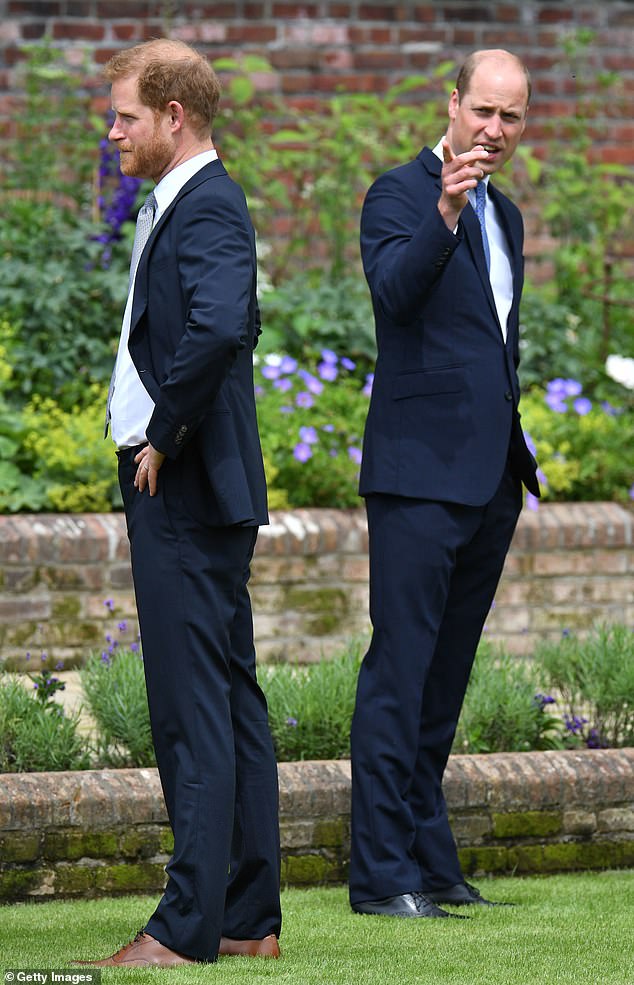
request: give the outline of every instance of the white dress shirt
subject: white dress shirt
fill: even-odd
[[[506,341],[508,316],[513,302],[513,276],[506,237],[501,226],[495,205],[489,198],[487,193],[485,200],[485,222],[490,251],[490,266],[489,275],[494,299],[504,341]],[[433,149],[438,158],[443,161],[442,140]],[[470,189],[467,194],[475,213],[475,189]],[[488,189],[489,175],[483,179]]]
[[[115,368],[115,383],[110,406],[110,425],[112,438],[119,449],[138,445],[146,440],[146,430],[152,415],[155,405],[142,383],[129,353],[128,342],[130,332],[132,303],[134,292],[134,278],[130,287],[124,314]],[[157,204],[154,216],[154,226],[188,180],[202,168],[217,158],[217,151],[213,149],[196,155],[173,169],[155,186],[154,193]]]

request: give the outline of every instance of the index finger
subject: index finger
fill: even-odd
[[[455,159],[456,155],[454,154],[449,142],[446,137],[442,139],[442,145],[443,157],[444,163],[448,163]]]

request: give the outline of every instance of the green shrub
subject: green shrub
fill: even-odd
[[[634,745],[634,632],[623,624],[608,625],[596,625],[590,634],[583,640],[565,630],[560,641],[539,644],[535,653],[535,664],[542,675],[560,695],[558,703],[563,709],[566,744],[571,746],[616,747]]]
[[[503,652],[484,641],[479,646],[459,722],[453,748],[454,753],[489,753],[505,751],[525,751],[554,748],[560,745],[558,721],[547,710],[552,703],[550,697],[541,694],[537,681],[538,675],[531,663]]]
[[[50,700],[37,700],[15,679],[0,676],[0,772],[41,772],[84,769],[89,767],[89,757],[85,741],[78,733],[79,713],[66,715],[61,707]]]
[[[341,655],[306,666],[279,664],[259,667],[258,677],[267,699],[269,710],[269,719],[278,761],[348,758],[350,754],[350,728],[356,692],[356,683],[362,655],[361,644],[354,642]]]
[[[593,501],[610,500],[626,502],[630,498],[634,473],[634,408],[630,405],[615,407],[608,402],[597,403],[584,396],[581,383],[572,379],[557,379],[550,382],[545,390],[535,389],[521,399],[522,425],[532,439],[543,476],[542,491],[544,499],[562,501]]]
[[[276,287],[262,292],[260,304],[264,329],[257,353],[283,352],[307,364],[315,363],[323,349],[330,349],[355,361],[359,370],[366,373],[372,370],[376,353],[374,322],[369,291],[362,273],[351,274],[333,282],[324,275],[315,271],[289,278]]]
[[[275,467],[277,473],[268,476],[271,490],[284,490],[289,506],[355,507],[360,503],[357,490],[362,438],[368,403],[367,389],[352,373],[353,364],[346,359],[340,360],[332,351],[324,350],[322,362],[313,370],[302,369],[293,358],[269,355],[256,366],[256,389],[258,416],[265,460]]]
[[[81,685],[89,710],[96,723],[96,742],[98,759],[101,763],[114,766],[150,766],[156,763],[152,740],[142,657],[139,649],[125,648],[111,644],[107,651],[92,656],[81,672]]]
[[[85,66],[70,67],[61,53],[46,41],[25,47],[26,59],[21,66],[25,94],[14,116],[14,126],[3,146],[5,167],[0,226],[0,319],[7,319],[15,329],[11,350],[12,377],[4,394],[8,398],[27,398],[33,394],[54,397],[66,410],[82,401],[85,387],[95,380],[108,382],[127,289],[128,245],[105,213],[104,189],[96,195],[96,174],[101,176],[99,135],[104,133],[107,125],[91,111],[91,94],[82,84]]]
[[[0,465],[0,510],[8,512],[49,510],[55,512],[106,512],[121,505],[112,441],[103,439],[106,388],[94,383],[87,393],[85,406],[65,410],[52,398],[35,396],[20,412],[10,410],[0,396],[0,449],[3,455]]]

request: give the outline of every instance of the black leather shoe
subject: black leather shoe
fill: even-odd
[[[414,918],[456,917],[457,915],[446,912],[437,906],[421,892],[411,892],[377,900],[363,901],[351,905],[354,912],[364,914]]]
[[[457,906],[470,905],[495,906],[511,906],[515,904],[488,900],[483,897],[477,888],[466,882],[440,890],[434,891],[425,891],[426,898],[436,904],[441,904]]]

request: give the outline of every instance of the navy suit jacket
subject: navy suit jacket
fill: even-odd
[[[464,208],[455,234],[447,228],[437,208],[441,187],[441,162],[429,148],[424,148],[415,160],[381,175],[367,193],[361,220],[361,254],[375,313],[378,355],[365,436],[360,482],[360,494],[382,493],[482,506],[494,496],[510,453],[518,475],[535,495],[539,495],[535,462],[523,439],[518,413],[519,305],[523,282],[523,224],[518,208],[490,184],[489,194],[496,207],[508,244],[513,274],[513,300],[504,343],[487,271],[478,219],[470,206]]]
[[[231,180],[219,159],[207,164],[187,182],[154,227],[138,266],[132,310],[129,349],[140,378],[156,405],[146,432],[150,443],[170,459],[182,458],[184,500],[194,517],[213,526],[237,524],[256,525],[267,522],[266,488],[255,408],[252,355],[261,327],[256,295],[256,255],[254,234],[242,189]]]

